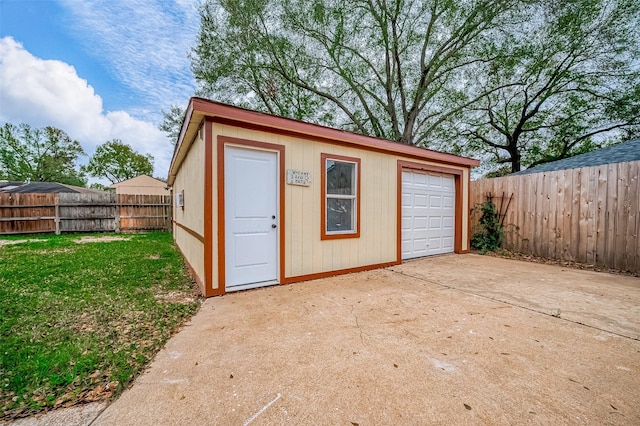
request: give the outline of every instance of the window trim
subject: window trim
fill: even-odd
[[[320,223],[321,229],[321,240],[343,239],[352,238],[360,238],[361,189],[361,162],[360,158],[350,157],[333,154],[321,153],[321,219]],[[326,213],[327,203],[327,186],[326,166],[327,160],[351,163],[356,164],[356,169],[355,206],[356,210],[355,217],[355,231],[345,232],[339,232],[333,231],[327,232],[327,217]]]

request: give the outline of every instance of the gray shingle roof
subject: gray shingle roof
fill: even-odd
[[[53,182],[33,182],[29,183],[19,182],[0,182],[0,192],[15,193],[104,193],[101,191]]]
[[[611,164],[625,162],[640,161],[640,139],[633,140],[611,146],[587,153],[564,159],[540,165],[535,167],[511,174],[510,176],[562,170]]]

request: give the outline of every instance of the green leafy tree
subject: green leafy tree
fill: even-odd
[[[85,154],[79,142],[71,139],[64,131],[50,126],[39,129],[24,123],[17,126],[6,122],[0,129],[0,179],[16,181],[28,181],[55,182],[79,186],[86,186],[86,179],[83,173],[78,167],[77,162],[80,156]]]
[[[151,175],[153,171],[153,157],[150,155],[143,155],[133,150],[132,147],[117,139],[114,139],[99,146],[87,165],[84,169],[90,175],[97,178],[105,178],[114,183],[129,179],[144,174]]]
[[[523,0],[355,0],[347,2],[336,0],[209,0],[203,2],[200,11],[201,23],[198,41],[191,54],[192,68],[201,94],[222,101],[283,116],[330,125],[407,144],[426,145],[437,129],[451,117],[496,88],[490,87],[471,98],[460,96],[465,69],[493,60],[494,38],[505,26],[523,18],[518,13]]]
[[[159,125],[159,129],[167,134],[167,135],[172,141],[174,145],[176,144],[180,133],[183,119],[185,113],[184,109],[179,106],[175,105],[171,105],[169,111],[162,111],[163,117],[163,122]]]
[[[640,127],[640,3],[636,0],[568,0],[560,2],[534,2],[528,9],[532,20],[524,27],[511,30],[503,36],[501,55],[482,72],[476,72],[479,84],[468,89],[486,93],[488,88],[502,87],[489,93],[467,110],[453,127],[459,130],[459,150],[468,153],[486,153],[498,166],[509,165],[512,172],[543,163],[587,152],[630,135],[637,135]]]
[[[108,191],[111,189],[107,186],[96,182],[89,184],[88,188],[103,191]]]

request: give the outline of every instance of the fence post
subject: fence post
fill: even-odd
[[[59,201],[59,197],[57,193],[55,196],[55,220],[54,218],[55,224],[55,233],[56,235],[60,235],[60,216]]]

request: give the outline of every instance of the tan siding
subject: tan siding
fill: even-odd
[[[203,215],[204,209],[204,144],[201,139],[197,139],[192,146],[180,168],[173,185],[174,220],[179,224],[188,228],[204,237],[204,219]],[[194,270],[199,279],[204,283],[204,248],[202,242],[179,226],[174,226],[174,236],[176,243]],[[174,195],[184,190],[184,209],[176,206]]]
[[[182,164],[173,186],[174,196],[174,219],[178,222],[203,236],[204,230],[203,216],[204,206],[204,142],[200,139],[195,141]],[[175,195],[184,189],[184,208],[177,207],[175,204]]]
[[[286,216],[285,259],[285,277],[291,277],[395,261],[397,256],[396,247],[397,160],[402,158],[380,153],[345,147],[224,125],[217,125],[213,140],[216,145],[218,135],[277,144],[285,146],[285,168],[311,172],[312,178],[310,187],[288,185],[284,188]],[[320,154],[325,153],[361,158],[361,237],[356,239],[320,240],[320,177],[322,172]],[[467,215],[463,214],[462,231],[463,235],[462,250],[468,250],[467,237],[468,228]],[[463,194],[468,190],[468,169],[460,167],[463,171],[462,180]],[[217,242],[214,242],[214,272],[217,268]],[[468,210],[469,202],[467,197],[463,197],[463,208]],[[438,163],[410,160],[424,164],[440,165]],[[218,197],[214,194],[214,203]]]
[[[469,228],[470,226],[467,213],[465,213],[470,211],[469,189],[469,184],[470,170],[467,168],[463,168],[462,183],[462,191],[463,201],[462,206],[463,210],[462,225],[462,250],[465,251],[470,249],[469,244]]]
[[[174,194],[184,189],[185,209],[175,208],[175,221],[204,236],[204,210],[210,208],[212,212],[213,234],[211,263],[213,272],[212,288],[218,288],[217,191],[217,155],[218,135],[281,145],[285,146],[285,168],[312,172],[310,187],[288,185],[284,186],[285,206],[285,269],[284,274],[286,278],[397,261],[397,162],[406,158],[376,152],[341,146],[214,123],[212,139],[212,206],[204,206],[204,142],[201,138],[194,142],[178,172],[173,186]],[[322,165],[320,159],[322,153],[334,154],[358,158],[361,162],[360,214],[361,230],[360,238],[321,240],[320,206]],[[175,227],[176,241],[200,278],[204,280],[204,248],[202,243],[181,228]],[[464,167],[447,166],[464,171],[461,177],[463,193],[462,250],[468,250],[468,225],[466,212],[470,204],[467,195],[469,170]],[[410,160],[411,162],[440,166],[437,162]]]
[[[169,191],[162,187],[154,186],[156,187],[146,186],[121,186],[116,188],[116,194],[137,195],[169,195]]]
[[[116,189],[116,194],[139,195],[170,195],[170,191],[166,189],[167,184],[159,180],[146,175],[142,175],[111,185],[110,188]]]
[[[204,247],[203,243],[183,229],[179,227],[175,227],[174,235],[175,241],[201,282],[204,282]]]

